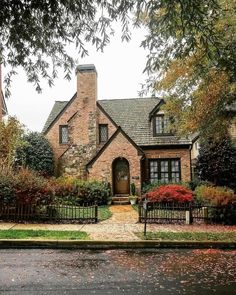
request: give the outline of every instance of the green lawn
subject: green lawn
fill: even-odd
[[[48,239],[75,240],[85,240],[89,239],[89,235],[85,232],[75,231],[60,231],[40,230],[15,230],[11,229],[9,230],[0,230],[0,239]]]
[[[147,232],[146,238],[143,233],[136,233],[137,236],[143,239],[153,240],[157,240],[162,241],[162,240],[177,241],[219,241],[236,242],[236,233],[234,232],[214,232],[209,233],[205,232],[154,232]]]
[[[64,219],[83,218],[89,218],[91,215],[91,207],[85,208],[73,206],[59,206],[55,209],[57,210],[51,214],[55,214],[55,218],[56,217]],[[98,221],[106,220],[106,219],[110,218],[112,214],[109,209],[109,206],[104,206],[98,206]]]
[[[98,209],[98,220],[101,221],[108,219],[112,216],[112,214],[109,208],[109,206],[105,205],[103,206],[99,206]]]

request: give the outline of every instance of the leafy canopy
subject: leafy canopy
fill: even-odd
[[[141,22],[147,25],[149,33],[143,43],[144,47],[149,49],[149,55],[146,70],[152,75],[148,81],[148,86],[157,91],[163,90],[166,95],[166,110],[176,119],[173,127],[185,134],[200,130],[201,135],[206,138],[212,137],[220,138],[227,128],[231,119],[225,110],[235,101],[236,77],[236,0],[180,0],[176,1],[150,1],[150,5],[146,7],[146,11],[140,17]]]
[[[66,0],[16,0],[12,1],[6,0],[0,0],[0,62],[11,67],[11,71],[6,75],[6,95],[10,95],[9,88],[12,76],[15,72],[15,68],[19,66],[23,67],[27,75],[28,81],[35,84],[36,90],[41,91],[40,82],[40,78],[45,78],[49,85],[53,85],[53,81],[57,76],[58,67],[63,67],[65,74],[65,78],[70,79],[71,71],[75,64],[75,59],[66,52],[66,45],[73,42],[78,50],[78,55],[83,56],[88,54],[85,45],[86,41],[92,43],[98,50],[102,50],[105,45],[109,42],[109,38],[113,31],[111,27],[111,21],[120,19],[122,24],[123,38],[129,40],[129,34],[127,29],[128,19],[127,13],[131,8],[134,1],[130,1],[80,0],[76,1]]]
[[[101,50],[109,41],[109,37],[113,32],[112,21],[120,21],[123,33],[122,38],[129,41],[130,35],[129,30],[132,16],[132,22],[136,25],[140,25],[143,21],[150,29],[150,34],[142,44],[152,51],[147,65],[147,69],[165,68],[168,63],[168,58],[178,57],[182,55],[188,55],[198,43],[199,36],[201,32],[201,42],[207,51],[208,45],[216,41],[213,32],[215,18],[220,14],[218,0],[159,0],[155,1],[135,0],[80,0],[76,1],[64,0],[17,0],[13,1],[4,0],[0,1],[0,61],[11,66],[12,70],[6,78],[6,82],[10,83],[11,76],[17,66],[21,66],[25,69],[29,81],[35,83],[36,87],[40,92],[40,77],[46,78],[50,86],[57,75],[57,68],[62,66],[68,79],[75,61],[72,57],[68,55],[65,48],[67,43],[74,43],[80,56],[87,55],[86,42],[93,43],[96,49]],[[156,54],[163,59],[159,63]],[[172,43],[176,51],[172,50]],[[165,53],[161,50],[165,48]]]
[[[23,145],[24,141],[22,140],[22,136],[24,132],[24,130],[22,124],[16,119],[12,117],[11,117],[6,121],[0,121],[0,171],[11,172],[14,165],[15,157],[16,153],[16,149]]]
[[[57,76],[58,67],[63,67],[65,74],[65,78],[70,79],[71,71],[76,62],[66,51],[66,44],[71,43],[75,44],[79,56],[87,55],[86,42],[92,43],[97,50],[103,50],[104,46],[108,44],[110,36],[113,32],[112,22],[118,20],[122,23],[123,39],[130,40],[130,23],[138,26],[143,25],[148,28],[148,33],[142,43],[143,47],[149,50],[147,64],[145,69],[149,74],[147,89],[162,90],[167,94],[167,109],[170,115],[174,114],[176,124],[183,133],[199,130],[207,137],[216,131],[218,137],[226,129],[227,121],[223,110],[235,100],[236,58],[236,0],[99,0],[95,1],[87,0],[72,1],[68,0],[17,0],[13,1],[3,0],[0,3],[0,62],[13,68],[5,78],[7,94],[9,95],[9,86],[16,67],[21,66],[25,69],[28,81],[34,83],[37,90],[41,91],[40,78],[46,78],[49,85],[53,85],[53,81]]]

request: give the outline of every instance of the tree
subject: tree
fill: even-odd
[[[47,139],[41,134],[37,132],[32,132],[23,136],[25,144],[18,149],[16,155],[16,160],[15,162],[16,166],[22,166],[32,170],[36,171],[45,176],[53,175],[54,171],[54,157],[52,149]]]
[[[230,0],[204,1],[181,0],[177,1],[153,1],[141,17],[141,21],[149,28],[149,34],[143,44],[150,52],[146,68],[149,73],[154,75],[148,80],[148,85],[158,91],[165,91],[167,104],[165,108],[171,117],[175,118],[172,128],[178,126],[178,130],[185,134],[199,131],[202,138],[219,138],[225,133],[230,119],[224,110],[235,100],[236,80],[236,16],[235,12],[236,0]]]
[[[103,50],[103,47],[109,42],[109,38],[113,31],[111,27],[111,21],[121,19],[124,39],[129,39],[129,33],[127,29],[128,21],[128,13],[132,7],[134,1],[130,1],[82,0],[75,1],[65,0],[16,0],[12,1],[6,0],[0,0],[0,62],[12,68],[7,75],[5,80],[6,84],[6,95],[10,95],[9,86],[11,81],[12,75],[16,73],[16,68],[19,66],[23,67],[27,75],[28,81],[34,83],[38,91],[41,91],[40,82],[40,78],[46,78],[49,85],[53,85],[53,81],[57,76],[58,67],[63,67],[65,74],[65,78],[70,79],[71,70],[75,64],[75,59],[68,55],[66,51],[66,45],[73,42],[77,49],[80,56],[88,54],[85,46],[85,42],[91,42],[99,50]]]
[[[228,186],[236,190],[236,151],[233,147],[229,137],[225,135],[225,137],[217,141],[213,140],[201,144],[197,163],[196,167],[199,172],[199,175],[202,180],[211,182],[216,185]]]
[[[135,0],[82,0],[73,1],[67,0],[18,0],[14,1],[2,0],[0,4],[0,63],[12,66],[11,70],[6,77],[6,83],[9,84],[17,66],[22,66],[25,70],[29,81],[35,83],[36,89],[40,91],[40,78],[45,77],[51,86],[57,74],[58,67],[63,67],[66,78],[70,78],[71,70],[75,64],[75,60],[66,53],[66,44],[74,43],[78,51],[78,55],[87,55],[86,42],[90,42],[100,51],[109,41],[110,35],[114,33],[111,22],[120,20],[123,34],[121,39],[130,40],[129,28],[131,23],[138,26],[143,23],[150,28],[150,34],[142,45],[150,49],[152,53],[146,67],[150,71],[158,67],[166,68],[170,57],[187,56],[196,46],[201,32],[201,43],[207,52],[210,43],[214,43],[216,39],[213,29],[214,20],[220,14],[218,0],[159,0],[155,1]],[[174,43],[174,52],[168,44]],[[161,56],[164,58],[158,63]]]
[[[12,169],[14,165],[16,150],[18,148],[24,144],[22,137],[24,131],[23,127],[18,120],[12,117],[11,117],[6,121],[0,121],[0,171],[6,172],[10,172]]]

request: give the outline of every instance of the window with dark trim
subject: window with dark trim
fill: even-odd
[[[65,144],[69,143],[68,127],[67,125],[60,125],[59,128],[59,140],[60,144]]]
[[[108,125],[106,124],[99,124],[99,143],[105,143],[108,139]]]
[[[160,115],[156,115],[153,119],[153,134],[154,136],[163,135],[170,135],[171,133],[169,129],[168,129],[170,121],[168,117],[167,117],[162,114]]]
[[[177,183],[181,181],[181,172],[180,159],[150,159],[149,162],[149,178],[151,183],[156,182],[166,183],[169,182],[173,182]]]

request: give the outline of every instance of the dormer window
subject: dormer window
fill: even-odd
[[[159,115],[154,116],[153,121],[153,134],[154,136],[163,135],[167,135],[171,134],[170,130],[168,129],[169,127],[169,118],[164,116],[163,114]]]
[[[62,144],[68,144],[69,142],[68,126],[69,125],[60,125],[59,128],[59,143]]]
[[[102,143],[100,144],[107,142],[108,138],[108,125],[106,124],[99,124],[99,143]]]

